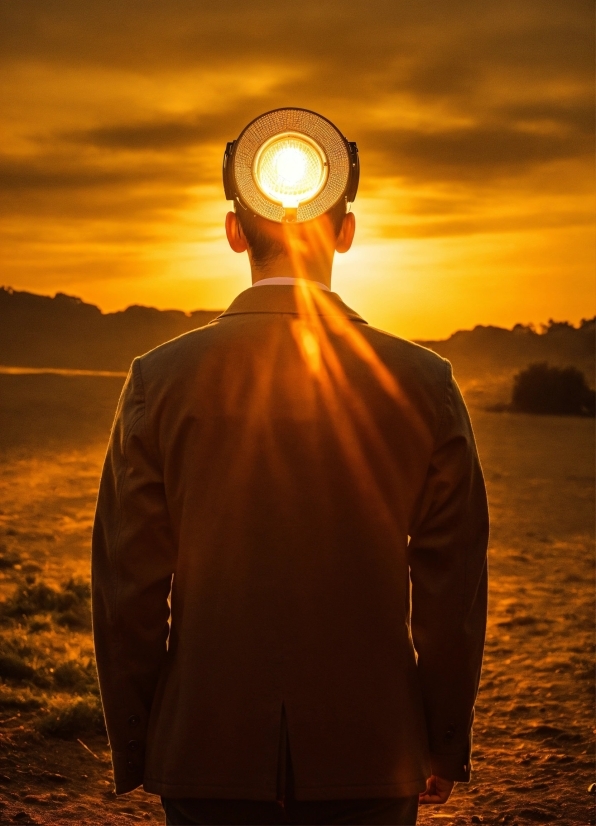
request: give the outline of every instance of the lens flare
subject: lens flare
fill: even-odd
[[[301,204],[314,198],[322,189],[327,177],[328,165],[322,149],[313,141],[303,135],[294,133],[286,133],[274,137],[263,145],[255,157],[254,170],[254,179],[263,194],[271,200],[281,204],[285,208],[295,209]]]

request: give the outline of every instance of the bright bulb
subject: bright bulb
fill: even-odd
[[[320,147],[302,135],[287,133],[275,137],[263,145],[256,156],[253,173],[257,184],[264,195],[274,202],[281,203],[284,208],[297,208],[299,204],[311,200],[320,192],[325,183],[328,169],[326,160]]]
[[[286,147],[281,149],[277,153],[275,163],[277,176],[280,181],[287,186],[291,187],[295,187],[301,183],[307,174],[307,159],[303,151],[294,147]]]

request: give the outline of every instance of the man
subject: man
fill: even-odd
[[[293,205],[278,220],[266,218],[248,207],[239,188],[234,193],[236,211],[226,215],[226,235],[233,251],[248,254],[253,282],[217,320],[134,360],[120,400],[101,483],[93,538],[93,614],[97,663],[118,795],[140,786],[162,797],[168,823],[416,823],[418,803],[445,803],[455,782],[469,780],[472,721],[484,643],[488,522],[485,490],[470,422],[448,362],[428,350],[371,327],[330,290],[333,255],[350,250],[356,224],[345,193],[320,215],[303,221]],[[275,162],[288,181],[308,167],[294,154]],[[295,151],[296,131],[286,131],[287,150]]]

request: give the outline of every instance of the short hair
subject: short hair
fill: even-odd
[[[265,266],[286,251],[277,231],[270,234],[263,230],[264,225],[273,224],[276,230],[280,227],[277,224],[254,214],[251,210],[240,205],[240,207],[235,200],[234,205],[235,211],[249,246],[254,263],[260,266]],[[331,222],[334,233],[337,237],[341,229],[343,220],[347,211],[346,198],[342,198],[325,213]]]

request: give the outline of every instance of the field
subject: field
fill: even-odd
[[[594,795],[587,793],[593,772],[593,529],[594,521],[593,420],[486,412],[478,402],[484,397],[477,382],[468,388],[472,416],[488,486],[492,521],[490,553],[490,613],[486,657],[476,717],[472,783],[457,785],[450,802],[443,808],[425,807],[419,818],[420,824],[519,823],[593,824]],[[121,377],[49,375],[0,375],[0,598],[3,602],[0,650],[0,821],[27,823],[87,823],[164,822],[159,799],[139,791],[119,798],[113,794],[106,738],[101,729],[88,611],[89,542],[97,484]]]

